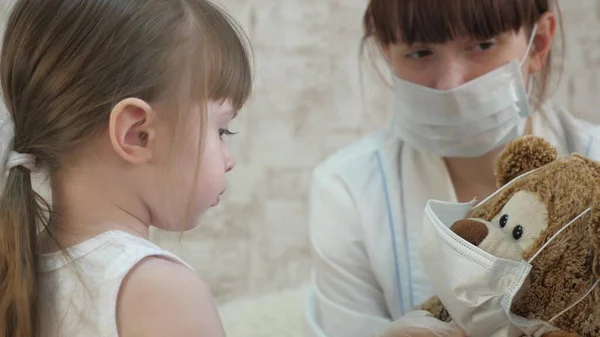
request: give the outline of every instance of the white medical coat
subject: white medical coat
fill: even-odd
[[[423,270],[418,251],[423,212],[426,201],[430,199],[456,201],[455,192],[443,160],[438,156],[420,151],[399,140],[388,127],[336,153],[315,169],[310,194],[309,234],[313,260],[313,278],[306,309],[306,336],[331,337],[369,337],[434,295],[427,276]],[[532,133],[545,138],[558,149],[559,154],[581,153],[600,161],[600,127],[575,118],[568,113],[547,103],[543,108],[532,116]]]

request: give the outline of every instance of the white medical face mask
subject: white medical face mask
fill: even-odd
[[[542,321],[525,319],[510,312],[512,302],[524,283],[532,268],[531,263],[547,245],[579,218],[589,212],[589,208],[567,224],[552,237],[547,242],[529,261],[517,261],[500,258],[492,255],[463,239],[450,230],[450,226],[458,220],[465,219],[474,203],[451,203],[432,200],[426,205],[420,253],[423,265],[431,280],[434,289],[455,323],[465,330],[468,337],[501,337],[540,336],[557,329],[550,324]],[[576,305],[592,292],[598,282],[597,280],[587,293],[551,319],[550,323]],[[483,202],[494,196],[510,184],[507,184]]]
[[[395,96],[394,109],[394,131],[401,139],[420,149],[438,154],[443,157],[478,157],[503,145],[524,134],[527,120],[531,113],[528,93],[520,70],[531,48],[536,29],[534,26],[525,55],[522,60],[515,60],[456,88],[449,90],[438,90],[415,84],[393,76]]]

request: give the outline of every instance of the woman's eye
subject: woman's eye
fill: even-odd
[[[491,49],[495,46],[496,42],[494,41],[487,41],[485,42],[479,43],[474,46],[475,51],[476,50],[480,50],[482,51]]]
[[[425,50],[420,50],[409,53],[405,55],[405,57],[414,59],[425,58],[423,57],[429,56],[433,54],[431,50],[429,50],[423,49]]]

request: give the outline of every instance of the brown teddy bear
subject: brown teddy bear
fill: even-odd
[[[468,219],[456,221],[450,229],[464,239],[493,255],[508,259],[528,261],[550,238],[568,223],[591,207],[591,210],[574,222],[547,245],[533,261],[527,284],[513,303],[511,309],[513,313],[526,318],[548,321],[581,298],[582,301],[550,323],[560,330],[548,333],[544,336],[600,336],[600,285],[596,287],[586,296],[600,276],[600,164],[578,154],[557,158],[556,149],[543,139],[531,136],[525,136],[514,141],[506,147],[497,159],[495,171],[499,188],[526,172],[539,169],[516,180],[498,194],[472,210]],[[452,319],[436,296],[420,307],[439,319],[447,322]]]

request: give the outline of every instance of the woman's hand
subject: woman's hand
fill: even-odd
[[[414,328],[407,327],[409,328],[401,328],[387,333],[382,336],[389,337],[467,337],[464,331],[460,328],[456,327],[445,329]]]
[[[430,312],[422,311],[414,311],[391,323],[390,326],[378,337],[466,337],[466,333],[456,325],[451,323],[442,322],[431,316]]]

